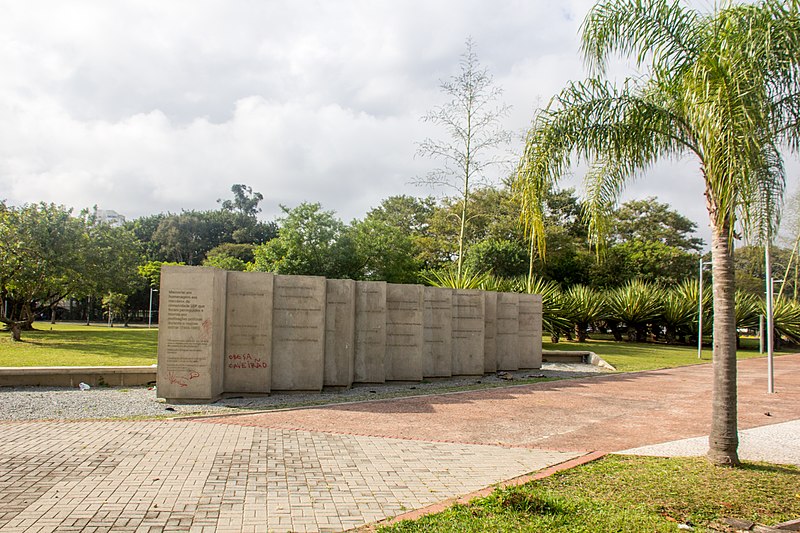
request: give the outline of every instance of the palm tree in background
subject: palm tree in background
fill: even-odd
[[[704,180],[706,203],[712,230],[714,329],[712,415],[708,459],[717,464],[738,465],[736,373],[736,340],[732,246],[737,230],[767,241],[776,231],[785,179],[780,144],[796,153],[800,139],[800,68],[797,61],[800,48],[799,0],[768,0],[740,5],[727,1],[710,13],[699,13],[676,0],[602,0],[591,9],[582,27],[582,53],[594,77],[567,85],[536,118],[527,139],[516,187],[523,200],[525,224],[541,255],[545,252],[541,198],[576,161],[590,165],[586,178],[586,211],[594,244],[601,246],[608,227],[608,215],[628,182],[660,159],[693,155],[699,163],[698,175]],[[643,74],[616,86],[603,76],[609,57],[616,55],[630,58]]]

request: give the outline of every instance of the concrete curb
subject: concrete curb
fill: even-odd
[[[97,367],[83,366],[70,366],[68,367],[0,367],[0,386],[20,387],[24,386],[65,387],[76,387],[82,382],[94,387],[103,386],[121,387],[142,386],[156,383],[156,366],[101,366]]]
[[[607,362],[595,353],[590,351],[570,350],[543,350],[543,362],[576,362],[589,364],[610,370],[616,371],[615,367]]]

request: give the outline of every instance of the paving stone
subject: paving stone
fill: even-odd
[[[0,432],[1,496],[0,531],[341,531],[465,493],[569,459],[577,454],[481,445],[441,443],[186,421],[84,421],[76,422],[4,422]]]

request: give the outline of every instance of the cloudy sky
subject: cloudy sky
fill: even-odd
[[[504,125],[521,137],[537,108],[566,83],[586,76],[578,51],[577,30],[592,1],[499,0],[495,2],[462,0],[210,1],[33,1],[4,2],[0,30],[0,196],[13,204],[39,201],[116,210],[129,219],[156,212],[217,208],[216,199],[229,197],[232,183],[245,183],[264,194],[263,217],[268,220],[279,214],[279,203],[292,207],[303,201],[318,201],[347,221],[363,215],[388,195],[431,193],[409,183],[437,165],[414,154],[424,137],[445,138],[445,133],[419,119],[428,111],[446,101],[438,84],[456,73],[466,38],[472,36],[480,62],[488,68],[512,109]],[[707,239],[702,189],[695,160],[684,160],[660,166],[628,189],[627,197],[657,196],[697,222]],[[510,149],[519,154],[523,143],[518,139]]]

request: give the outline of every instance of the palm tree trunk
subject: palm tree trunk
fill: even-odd
[[[712,463],[721,465],[738,466],[737,401],[736,337],[734,268],[727,224],[715,224],[712,216],[712,227],[713,319],[713,378],[711,431],[709,437],[709,450],[707,456]]]

